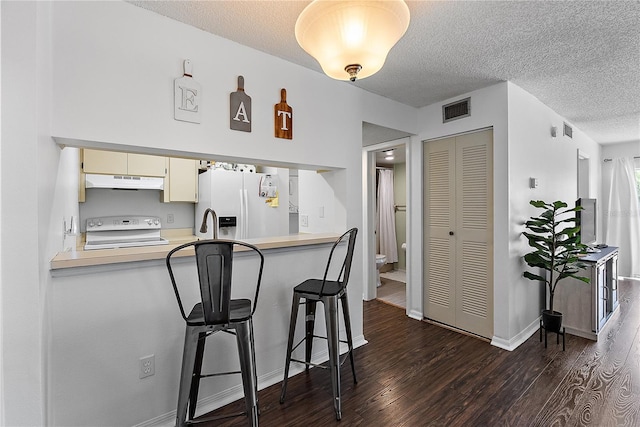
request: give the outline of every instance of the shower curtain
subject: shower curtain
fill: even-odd
[[[377,207],[378,215],[377,228],[379,243],[379,253],[386,255],[386,263],[393,263],[398,261],[397,244],[395,228],[394,189],[393,170],[378,170],[379,177],[378,181],[377,198]]]
[[[626,277],[640,277],[640,211],[635,179],[634,158],[619,158],[613,160],[609,193],[609,202],[604,217],[606,225],[606,244],[619,247],[618,275]]]

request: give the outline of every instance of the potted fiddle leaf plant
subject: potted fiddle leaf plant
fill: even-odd
[[[524,277],[531,280],[545,283],[548,294],[548,309],[542,311],[542,317],[543,327],[550,332],[560,332],[562,321],[562,313],[554,311],[554,295],[558,285],[562,280],[571,277],[589,284],[589,278],[577,275],[581,269],[588,266],[580,260],[579,255],[586,253],[587,246],[579,242],[579,233],[580,227],[576,223],[575,212],[583,208],[579,206],[569,208],[566,202],[558,201],[550,203],[533,200],[529,204],[544,211],[539,216],[530,218],[525,224],[528,231],[523,232],[533,250],[525,255],[524,259],[528,266],[539,269],[539,273],[524,271]]]

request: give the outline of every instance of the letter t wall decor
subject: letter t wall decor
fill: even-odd
[[[246,94],[244,90],[244,76],[238,76],[237,83],[238,86],[237,91],[230,94],[230,129],[247,132],[251,132],[251,97]]]
[[[286,101],[286,89],[282,88],[281,91],[281,101],[274,106],[274,123],[275,137],[292,140],[293,134],[293,111]]]

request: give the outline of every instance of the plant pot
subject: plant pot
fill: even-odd
[[[551,332],[559,333],[561,329],[562,323],[562,313],[554,311],[546,310],[542,310],[542,320],[543,326],[546,331]]]

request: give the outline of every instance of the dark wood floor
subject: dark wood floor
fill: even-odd
[[[260,426],[320,426],[329,425],[358,426],[640,426],[640,283],[620,282],[620,308],[598,343],[568,334],[565,353],[551,338],[546,350],[536,334],[513,352],[501,350],[483,341],[439,327],[407,318],[402,310],[377,301],[364,302],[365,337],[370,343],[355,351],[358,384],[354,386],[348,363],[343,368],[343,418],[339,423],[335,420],[331,402],[331,390],[328,371],[317,369],[295,376],[289,382],[287,399],[283,406],[279,404],[280,383],[260,391]],[[222,413],[241,409],[241,402],[235,402],[215,412]],[[246,418],[237,418],[226,422],[225,426],[242,426],[247,424]]]

